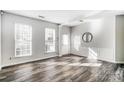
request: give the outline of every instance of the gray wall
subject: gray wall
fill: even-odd
[[[124,15],[119,15],[117,16],[116,17],[116,61],[120,61],[118,62],[124,61]]]
[[[44,30],[46,27],[55,28],[56,30],[56,35],[57,33],[56,38],[58,35],[58,25],[56,24],[51,23],[39,20],[37,20],[21,16],[19,16],[7,13],[4,13],[3,17],[2,15],[2,66],[6,66],[16,64],[30,61],[37,60],[49,57],[52,57],[58,55],[58,51],[57,46],[56,49],[57,53],[53,53],[45,54],[44,49],[45,49],[44,40]],[[15,47],[14,40],[14,24],[16,23],[22,23],[27,24],[32,26],[32,31],[33,35],[32,42],[32,56],[26,57],[15,58],[14,55],[15,55],[14,52],[15,48],[13,47]],[[11,61],[10,58],[10,57],[12,57]]]
[[[71,53],[79,55],[86,56],[88,57],[90,53],[90,49],[92,53],[93,52],[94,52],[93,55],[96,55],[97,60],[98,59],[109,61],[110,61],[114,62],[115,58],[115,17],[113,16],[104,15],[104,16],[97,17],[93,18],[88,21],[84,21],[84,23],[82,23],[82,24],[78,26],[72,27],[71,38]],[[90,43],[84,43],[81,39],[81,37],[84,32],[91,32],[93,35],[93,41]],[[80,38],[78,39],[80,40],[76,39],[81,42],[81,43],[77,50],[74,43],[75,42],[76,42],[75,38],[78,37]]]
[[[87,21],[78,26],[72,27],[71,28],[67,26],[60,26],[60,32],[57,24],[55,24],[39,20],[29,18],[21,16],[11,14],[7,13],[4,13],[4,15],[2,15],[2,64],[1,62],[2,67],[10,65],[22,63],[31,61],[36,60],[47,58],[55,56],[58,56],[58,54],[63,55],[71,53],[74,54],[78,55],[85,56],[89,57],[90,51],[95,53],[98,60],[99,59],[114,62],[115,60],[115,52],[116,50],[116,60],[122,60],[124,59],[123,54],[124,56],[124,52],[122,51],[124,46],[124,43],[122,43],[124,39],[123,36],[124,35],[123,28],[124,30],[123,26],[124,16],[117,16],[116,19],[116,28],[115,25],[115,16],[105,16],[96,17],[89,20],[91,21]],[[32,26],[33,38],[33,49],[32,56],[26,57],[15,58],[14,55],[15,50],[14,45],[14,23],[22,23],[27,24]],[[44,30],[46,27],[55,28],[56,30],[56,39],[59,38],[59,44],[57,40],[57,43],[56,50],[57,52],[55,53],[45,54],[44,49],[45,49],[44,40]],[[90,32],[92,33],[94,37],[92,42],[87,44],[82,41],[81,37],[84,32]],[[69,36],[69,45],[67,46],[63,46],[62,41],[62,36],[65,35],[65,34]],[[75,42],[76,40],[76,44],[80,43],[79,47],[78,44],[75,49]],[[76,36],[78,40],[75,39]],[[58,47],[58,45],[60,49],[57,49]],[[115,37],[115,32],[116,34],[116,38]],[[115,45],[116,45],[116,49],[115,50]],[[12,57],[11,61],[10,58],[10,57]],[[116,40],[116,44],[115,41],[115,39]]]

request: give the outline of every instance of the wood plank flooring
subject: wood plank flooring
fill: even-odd
[[[38,61],[37,61],[29,63],[17,65],[9,67],[3,68],[1,72],[0,70],[0,82],[120,82],[124,81],[124,67],[119,64],[117,64],[106,62],[96,60],[92,59],[88,59],[84,57],[82,57],[71,55],[67,55],[69,56],[59,57],[54,58]]]

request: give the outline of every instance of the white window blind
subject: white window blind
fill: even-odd
[[[45,51],[46,53],[55,52],[55,42],[56,44],[55,37],[55,29],[47,28],[45,30]]]
[[[15,26],[15,57],[29,56],[32,55],[32,27],[29,25],[22,24],[16,23]]]

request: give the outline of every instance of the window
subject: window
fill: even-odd
[[[55,29],[47,28],[45,30],[45,51],[46,53],[55,52]]]
[[[15,56],[18,57],[24,56],[28,56],[32,55],[32,27],[28,25],[16,23],[15,26]]]
[[[67,36],[66,34],[62,36],[62,41],[63,45],[68,45],[69,41],[69,39],[68,34]]]

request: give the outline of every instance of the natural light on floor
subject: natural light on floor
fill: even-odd
[[[89,48],[88,47],[89,53],[88,58],[91,59],[97,59],[97,54],[93,49]]]

